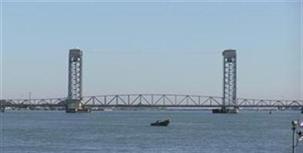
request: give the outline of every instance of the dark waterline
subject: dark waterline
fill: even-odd
[[[9,111],[4,113],[0,113],[2,126],[1,135],[1,151],[5,153],[50,153],[54,152],[65,153],[75,152],[80,153],[98,153],[102,152],[107,153],[179,153],[291,153],[291,120],[303,118],[303,115],[295,111],[274,112],[270,115],[266,112],[261,112],[243,111],[238,114],[214,114],[204,111],[125,111],[99,112],[72,114],[67,114],[63,112],[49,111]],[[167,127],[152,127],[148,125],[156,120],[165,118],[170,116],[172,123]],[[303,142],[297,148],[297,152],[303,152]]]

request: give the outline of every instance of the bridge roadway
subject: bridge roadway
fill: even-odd
[[[166,94],[120,94],[116,95],[109,95],[87,96],[83,97],[82,104],[88,107],[213,107],[222,107],[222,97],[214,96],[188,95]],[[277,107],[303,107],[303,100],[285,100],[261,99],[241,98],[237,98],[237,105],[233,104],[227,104],[226,107]],[[18,108],[35,107],[64,107],[66,98],[47,98],[45,99],[7,99],[1,100],[1,107],[14,107]]]

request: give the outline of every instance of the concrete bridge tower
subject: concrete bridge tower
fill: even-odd
[[[216,109],[212,111],[215,113],[237,113],[238,109],[235,107],[237,104],[237,63],[236,50],[230,49],[223,51],[223,92],[222,105],[221,109]]]
[[[68,71],[68,94],[66,102],[66,112],[68,113],[72,113],[82,111],[87,111],[87,109],[84,109],[81,102],[82,100],[82,65],[83,61],[82,56],[83,54],[81,50],[79,49],[70,49],[69,51],[69,55],[68,62],[69,60]]]
[[[225,50],[223,53],[223,105],[224,105],[223,107],[230,105],[237,105],[237,71],[236,50]]]

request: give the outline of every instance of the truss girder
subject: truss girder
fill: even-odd
[[[106,106],[122,106],[120,107],[127,106],[125,107],[137,106],[166,107],[219,107],[223,106],[223,97],[211,96],[188,95],[166,94],[122,94],[120,95],[109,95],[87,96],[83,96],[83,104],[87,106],[95,106],[99,107]],[[237,98],[237,105],[224,105],[226,106],[253,107],[303,107],[303,100],[297,100],[263,99]],[[21,106],[25,105],[30,106],[42,106],[53,105],[60,106],[65,104],[66,98],[45,98],[41,99],[7,99],[1,100],[4,106]]]

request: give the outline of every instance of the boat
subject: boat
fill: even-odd
[[[167,119],[162,121],[158,120],[156,122],[149,124],[152,126],[169,126],[167,125],[171,122],[169,121],[171,120]]]

